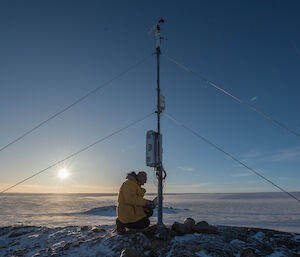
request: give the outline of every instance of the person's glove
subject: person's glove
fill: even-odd
[[[156,207],[153,201],[149,200],[146,200],[146,204],[145,207],[150,209],[154,209]]]
[[[158,199],[159,198],[155,197],[152,202],[153,202],[154,206],[156,207],[158,203]]]

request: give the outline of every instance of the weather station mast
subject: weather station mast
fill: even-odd
[[[160,116],[165,108],[165,100],[161,93],[160,86],[160,57],[161,51],[160,46],[162,38],[160,32],[160,24],[164,23],[164,19],[161,18],[151,29],[149,32],[150,33],[155,29],[156,46],[157,68],[157,88],[156,86],[157,94],[157,100],[156,109],[155,113],[157,114],[157,132],[151,130],[147,132],[146,143],[146,165],[154,168],[158,184],[158,188],[157,199],[158,199],[157,206],[158,209],[157,214],[157,226],[163,226],[163,181],[166,177],[166,173],[163,168],[162,159],[162,136],[160,132]]]

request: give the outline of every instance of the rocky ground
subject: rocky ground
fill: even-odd
[[[245,257],[262,256],[277,257],[281,256],[286,257],[293,257],[300,256],[300,235],[296,234],[256,228],[219,226],[211,226],[204,221],[196,223],[191,219],[186,219],[184,223],[175,223],[169,228],[162,229],[157,233],[157,226],[152,226],[145,230],[141,231],[129,231],[121,235],[115,232],[113,226],[79,227],[75,226],[67,227],[53,228],[30,226],[12,226],[0,228],[0,256],[102,256],[112,257],[127,256],[176,257],[192,257],[196,256],[209,257]]]

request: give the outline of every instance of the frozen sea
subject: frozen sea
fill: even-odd
[[[192,217],[197,221],[204,220],[211,224],[218,225],[243,226],[266,228],[289,232],[300,233],[300,203],[293,199],[282,193],[247,193],[207,194],[200,193],[198,194],[166,194],[164,197],[164,223],[169,225],[176,221],[183,222],[184,218],[188,217]],[[0,196],[0,227],[14,225],[30,225],[54,227],[62,226],[103,225],[110,225],[114,224],[116,216],[115,207],[117,203],[117,195],[113,194],[20,194],[8,193]],[[156,223],[156,215],[150,219],[152,223]],[[300,199],[300,191],[293,194]],[[146,198],[152,199],[155,195],[146,195]]]

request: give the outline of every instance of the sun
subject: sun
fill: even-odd
[[[63,180],[69,177],[70,174],[68,170],[64,169],[62,169],[58,171],[57,176],[62,180]]]

